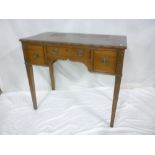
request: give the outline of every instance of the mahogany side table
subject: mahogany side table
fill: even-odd
[[[47,32],[43,33],[30,37],[21,39],[25,62],[29,83],[33,104],[34,109],[37,109],[37,102],[35,88],[33,73],[33,69],[32,65],[38,65],[50,67],[49,68],[51,80],[52,90],[56,89],[55,88],[53,63],[58,60],[63,60],[70,59],[68,60],[84,63],[87,67],[89,71],[94,72],[110,74],[115,76],[115,82],[113,99],[110,126],[113,127],[119,93],[121,81],[123,64],[124,53],[127,46],[127,41],[126,36],[108,35],[87,34],[69,33],[65,33]]]

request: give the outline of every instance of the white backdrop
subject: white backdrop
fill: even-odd
[[[127,35],[128,48],[125,55],[124,67],[123,72],[123,76],[122,87],[127,88],[141,87],[150,86],[155,86],[155,20],[0,20],[0,87],[4,92],[13,91],[29,90],[25,67],[24,64],[23,55],[19,38],[30,36],[39,33],[48,31],[61,32],[89,33],[121,35]],[[114,77],[101,74],[92,74],[88,72],[86,67],[82,64],[68,61],[58,61],[55,65],[56,89],[60,90],[84,88],[92,88],[98,86],[109,86],[113,85]],[[48,68],[44,69],[43,67],[35,67],[35,76],[36,86],[37,90],[50,90],[50,82]]]
[[[0,97],[0,134],[155,134],[155,115],[154,111],[155,107],[155,87],[155,62],[155,20],[0,20],[0,88],[5,92]],[[32,105],[24,62],[22,50],[19,38],[30,36],[46,31],[65,32],[108,34],[127,35],[128,47],[125,56],[122,85],[123,88],[135,88],[133,89],[121,89],[119,97],[118,105],[115,122],[115,126],[113,129],[109,128],[110,116],[112,101],[114,77],[101,74],[96,74],[90,73],[84,65],[76,62],[64,61],[59,61],[54,64],[55,70],[56,90],[65,90],[63,91],[50,91],[50,81],[48,68],[40,67],[34,67],[35,79],[37,91],[38,110],[34,112]]]

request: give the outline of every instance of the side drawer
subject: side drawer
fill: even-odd
[[[45,57],[44,53],[43,46],[39,44],[26,44],[25,53],[26,61],[32,64],[41,65],[45,65]]]
[[[95,50],[94,53],[94,71],[99,72],[103,72],[113,74],[115,74],[116,70],[117,53],[117,50],[113,49],[104,49],[100,50]]]

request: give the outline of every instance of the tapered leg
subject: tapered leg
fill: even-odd
[[[37,102],[36,98],[35,85],[34,81],[33,68],[31,64],[26,64],[26,67],[28,79],[31,93],[32,101],[33,101],[33,105],[34,109],[37,109]]]
[[[49,65],[49,69],[51,81],[52,90],[55,90],[55,84],[54,73],[54,69],[53,62],[50,62]]]
[[[0,88],[0,96],[2,94],[2,90]]]
[[[111,114],[111,118],[110,127],[113,127],[114,126],[115,112],[116,114],[117,103],[119,94],[121,81],[121,76],[117,75],[115,77],[115,85],[113,99],[112,110]]]

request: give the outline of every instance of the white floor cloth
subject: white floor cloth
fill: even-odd
[[[113,92],[113,88],[105,87],[98,87],[91,89],[85,89],[73,91],[69,90],[65,91],[37,92],[38,102],[38,111],[33,110],[31,98],[29,92],[25,92],[3,93],[0,97],[0,134],[155,134],[155,88],[151,87],[144,88],[126,89],[121,89],[116,116],[114,129],[109,127]]]

